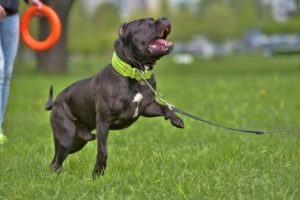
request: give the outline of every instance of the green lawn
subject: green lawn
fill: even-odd
[[[81,151],[68,157],[64,164],[61,175],[56,175],[50,171],[49,164],[53,157],[53,147],[52,134],[49,122],[49,113],[44,111],[44,104],[47,99],[49,86],[53,82],[55,94],[74,81],[92,75],[109,61],[109,57],[102,58],[88,57],[84,59],[71,59],[71,74],[55,76],[36,73],[29,62],[18,62],[12,81],[10,98],[5,124],[5,130],[10,142],[0,147],[0,199],[153,199],[300,199],[300,132],[268,134],[260,136],[226,131],[182,117],[186,125],[185,129],[179,131],[162,118],[148,119],[142,118],[130,128],[120,131],[110,132],[108,150],[108,166],[105,176],[93,181],[91,176],[96,156],[96,142],[91,142]],[[206,61],[197,59],[192,65],[177,65],[172,63],[171,56],[160,61],[156,67],[156,76],[158,83],[158,88],[164,95],[167,100],[179,107],[208,119],[232,126],[256,129],[273,129],[285,127],[300,127],[299,119],[300,115],[300,57],[263,57],[255,55],[242,55],[219,60]]]

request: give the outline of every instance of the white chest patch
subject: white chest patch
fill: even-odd
[[[144,96],[140,93],[137,93],[134,97],[132,102],[135,103],[137,103],[137,105],[135,109],[135,111],[133,117],[137,117],[138,115],[138,113],[139,109],[138,111],[139,105],[139,104],[141,101],[143,97]]]
[[[141,93],[138,93],[134,96],[133,101],[134,102],[138,102],[138,103],[142,100],[143,96]]]

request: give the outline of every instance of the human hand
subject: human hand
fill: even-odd
[[[28,1],[30,5],[36,5],[38,9],[42,9],[41,8],[43,4],[40,0],[30,0]]]
[[[5,10],[1,4],[0,7],[0,19],[2,19],[6,17],[6,13]]]
[[[36,5],[38,9],[41,9],[43,5],[43,3],[39,0],[28,0],[28,3],[31,5]],[[35,16],[40,17],[42,17],[44,15],[40,12],[36,12]]]

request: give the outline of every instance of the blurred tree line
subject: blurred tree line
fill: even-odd
[[[271,16],[271,9],[267,7],[261,7],[258,0],[202,0],[195,12],[182,5],[176,11],[172,10],[166,0],[161,0],[162,4],[161,9],[154,13],[144,10],[133,12],[127,21],[137,18],[144,17],[158,17],[162,15],[168,16],[173,25],[171,37],[170,35],[171,40],[179,40],[183,41],[188,40],[194,35],[199,34],[203,34],[213,41],[218,42],[238,38],[251,28],[259,28],[266,33],[291,32],[300,32],[300,13],[291,18],[287,23],[276,23]],[[117,37],[117,31],[119,26],[123,21],[119,16],[118,9],[112,4],[104,4],[96,9],[94,15],[88,15],[84,10],[83,0],[79,0],[75,1],[71,0],[45,0],[44,2],[51,5],[57,12],[62,20],[63,28],[64,26],[62,37],[57,46],[50,50],[42,53],[37,53],[38,66],[42,71],[53,72],[66,71],[68,53],[85,55],[94,54],[101,54],[113,51],[113,42]],[[39,38],[44,38],[49,30],[46,19],[41,19],[39,25]],[[300,0],[297,0],[298,6],[300,6]]]

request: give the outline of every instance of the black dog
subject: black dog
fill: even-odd
[[[154,75],[150,72],[157,60],[172,51],[173,44],[165,39],[169,34],[172,26],[166,17],[162,17],[157,20],[150,18],[136,20],[122,25],[119,30],[119,38],[115,41],[114,46],[115,52],[111,63],[99,73],[92,77],[76,82],[62,91],[52,103],[53,90],[51,86],[48,102],[45,107],[47,111],[52,109],[51,118],[51,124],[54,135],[55,153],[51,166],[54,171],[58,171],[69,154],[76,152],[83,148],[86,143],[96,138],[98,150],[95,167],[93,173],[94,178],[103,174],[106,167],[107,153],[107,140],[109,130],[113,130],[122,129],[128,127],[137,120],[140,116],[149,117],[164,116],[165,119],[169,119],[171,124],[179,128],[183,128],[185,123],[171,110],[166,106],[158,104],[155,100],[155,95],[145,83],[137,70],[140,70],[154,89],[156,86]],[[92,129],[96,129],[96,135],[91,133]]]

